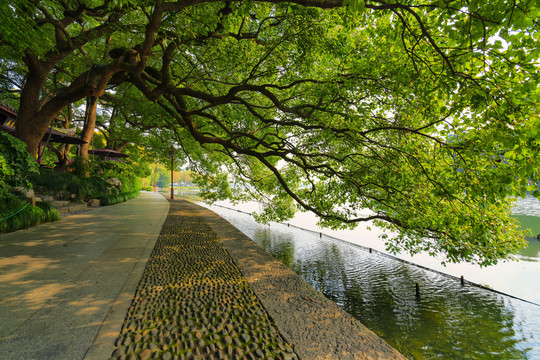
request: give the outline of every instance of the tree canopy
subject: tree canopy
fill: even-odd
[[[29,153],[35,154],[39,140],[56,114],[71,103],[86,97],[106,98],[124,115],[119,123],[142,130],[140,141],[165,155],[171,143],[175,143],[210,199],[262,200],[265,209],[258,215],[261,220],[284,220],[299,210],[315,212],[324,226],[345,227],[369,220],[388,231],[387,244],[392,251],[426,252],[444,255],[446,261],[471,261],[486,265],[509,257],[523,242],[523,235],[510,215],[511,197],[531,192],[538,197],[540,153],[538,106],[539,23],[540,9],[535,0],[349,0],[245,1],[55,0],[29,1],[15,0],[1,6],[0,41],[2,88],[20,99],[17,136],[26,142]]]

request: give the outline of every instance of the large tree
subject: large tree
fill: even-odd
[[[386,242],[391,250],[427,251],[434,255],[443,253],[449,261],[467,260],[486,265],[505,258],[523,244],[523,235],[509,216],[510,197],[530,191],[538,194],[539,139],[538,99],[539,9],[536,1],[478,0],[378,0],[218,1],[76,1],[48,0],[44,1],[16,1],[4,6],[0,37],[3,66],[26,69],[26,80],[22,88],[17,135],[27,143],[31,154],[54,115],[71,102],[87,96],[100,97],[134,89],[158,115],[142,120],[139,125],[156,136],[177,141],[211,198],[263,199],[265,207],[260,219],[286,219],[299,209],[316,212],[324,225],[342,227],[370,220],[390,232]]]

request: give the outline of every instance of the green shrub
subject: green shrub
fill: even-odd
[[[0,132],[0,204],[8,202],[10,197],[10,187],[19,187],[28,188],[32,186],[27,179],[29,175],[39,173],[38,164],[26,150],[26,144],[18,139],[4,132]]]
[[[4,205],[0,210],[0,233],[12,232],[32,226],[47,222],[60,220],[60,217],[57,211],[51,204],[43,202],[37,203],[35,207],[34,207],[15,198],[11,198],[9,201],[9,206]]]
[[[87,201],[92,198],[97,198],[101,200],[102,204],[108,205],[124,201],[135,196],[125,196],[132,193],[138,194],[141,187],[141,180],[135,174],[135,170],[133,165],[119,162],[103,162],[93,165],[89,168],[85,167],[84,162],[80,159],[76,160],[79,175],[67,172],[58,172],[48,169],[42,170],[40,175],[33,175],[30,179],[38,193],[52,193],[56,198],[68,200],[72,200],[72,193],[78,199]],[[120,190],[110,184],[104,179],[117,178],[122,184]],[[101,174],[88,177],[81,176],[90,168],[90,173]]]
[[[155,189],[151,186],[145,186],[141,188],[143,189],[141,190],[148,191],[152,191]]]
[[[100,204],[103,206],[111,205],[123,202],[136,197],[140,194],[140,190],[134,190],[136,191],[125,192],[118,194],[103,195],[96,197],[100,200]]]
[[[119,161],[104,161],[96,163],[96,171],[100,172],[106,177],[118,177],[118,175],[126,175],[143,178],[148,176],[151,174],[151,170],[147,164],[136,164],[136,165]]]
[[[141,188],[141,180],[135,176],[131,176],[121,175],[117,177],[122,183],[122,187],[121,192],[123,193],[128,192],[139,191]]]
[[[27,181],[27,177],[31,174],[39,173],[39,166],[35,160],[26,150],[26,144],[20,140],[4,132],[0,132],[0,182],[9,185],[13,187],[18,186],[28,188],[31,184]]]
[[[96,171],[101,174],[100,176],[105,179],[112,178],[117,178],[121,181],[122,185],[121,189],[121,193],[129,192],[141,189],[141,181],[138,176],[140,172],[139,167],[131,164],[121,162],[105,161],[96,164]]]
[[[10,214],[15,212],[22,207],[25,203],[25,199],[18,193],[7,193],[0,202],[0,219],[2,219]]]
[[[94,194],[102,194],[117,193],[118,191],[117,189],[107,182],[102,178],[98,176],[92,176],[88,178],[86,178],[86,179],[91,186]]]
[[[89,161],[80,156],[76,156],[73,163],[72,168],[73,166],[73,174],[80,178],[85,178],[92,170],[92,166],[90,165]]]
[[[43,222],[47,221],[57,221],[61,219],[61,218],[57,210],[51,203],[41,201],[43,202],[37,202],[36,205],[38,207],[43,211],[44,215]]]
[[[31,176],[30,180],[39,191],[44,189],[58,193],[65,192],[75,194],[80,199],[92,198],[99,194],[108,194],[115,193],[118,191],[104,180],[97,176],[93,176],[86,178],[81,178],[69,172],[58,172],[50,170],[42,170],[39,176],[35,175]]]

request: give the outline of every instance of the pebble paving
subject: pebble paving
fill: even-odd
[[[287,344],[279,333],[270,317],[241,273],[210,227],[206,224],[196,209],[182,205],[177,201],[171,201],[169,213],[141,279],[110,358],[122,360],[157,359],[169,360],[188,359],[298,359],[291,345]]]

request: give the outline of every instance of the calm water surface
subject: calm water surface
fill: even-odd
[[[379,252],[372,253],[354,244],[280,224],[266,226],[258,224],[248,215],[212,205],[211,209],[226,219],[265,249],[283,262],[317,289],[334,301],[410,359],[540,359],[540,306],[470,285],[462,286],[458,280],[393,259]],[[528,261],[538,265],[540,249],[535,239],[520,256],[522,263]],[[524,211],[520,216],[535,217],[539,224],[540,214],[533,205],[533,211]],[[523,286],[539,287],[538,272],[531,277],[535,282]],[[494,277],[504,277],[505,273],[492,270]],[[420,297],[415,294],[415,283],[420,285]]]

